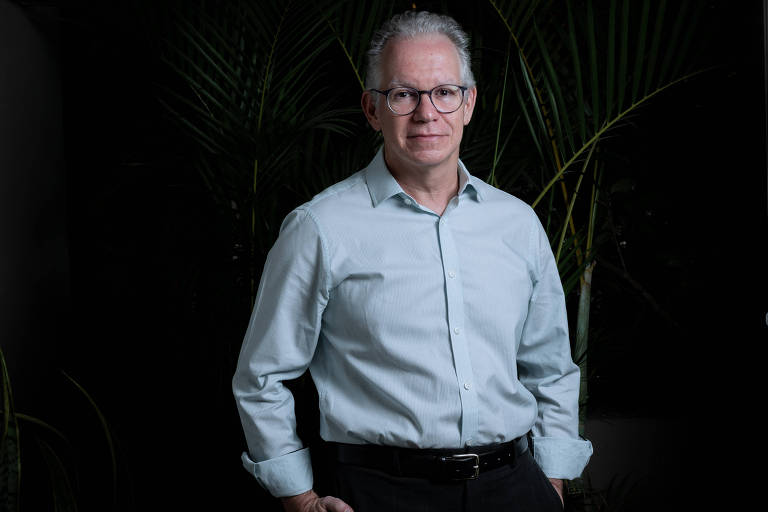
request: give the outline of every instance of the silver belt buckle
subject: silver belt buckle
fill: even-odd
[[[479,455],[471,453],[467,453],[465,454],[458,454],[445,457],[445,460],[450,460],[461,461],[474,459],[474,473],[471,477],[466,477],[454,478],[457,480],[478,479],[479,475],[479,471],[480,467],[479,460]]]

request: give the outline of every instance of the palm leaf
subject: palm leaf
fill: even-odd
[[[117,472],[117,457],[114,443],[109,423],[94,399],[84,388],[83,386],[65,372],[62,371],[63,376],[75,386],[86,399],[96,414],[102,427],[110,454],[113,491],[113,497],[115,505],[117,504],[118,473]]]
[[[49,444],[42,440],[38,440],[38,444],[49,471],[52,488],[54,507],[54,512],[76,512],[78,509],[76,500],[66,467],[55,451]]]
[[[394,1],[381,1],[361,2],[353,0],[347,0],[339,2],[334,2],[322,9],[324,21],[328,26],[362,90],[365,86],[365,58],[368,44],[374,33],[384,21],[393,14]]]
[[[539,172],[540,189],[531,203],[534,209],[548,199],[543,216],[567,295],[578,291],[575,349],[577,354],[586,354],[595,238],[601,182],[604,171],[600,149],[640,108],[662,92],[696,74],[686,71],[687,52],[693,38],[693,28],[684,29],[681,19],[697,18],[688,15],[688,2],[683,2],[670,9],[665,2],[613,0],[605,7],[592,0],[567,1],[564,8],[538,12],[538,2],[505,2],[488,0],[517,46],[520,66],[514,83],[519,106],[532,143],[532,154],[539,155],[539,163],[528,172]],[[514,21],[531,7],[535,11],[527,28]],[[580,194],[586,175],[592,176],[591,194]],[[562,193],[563,205],[554,204],[553,188],[556,184]],[[494,160],[496,181],[505,164]],[[580,392],[583,404],[587,396],[585,379]],[[581,362],[586,379],[586,359]],[[576,211],[585,218],[576,219]]]
[[[0,348],[0,378],[2,382],[2,431],[0,435],[0,504],[3,510],[11,512],[19,509],[19,497],[21,473],[21,466],[19,429],[13,403],[13,394],[6,364],[2,350]]]

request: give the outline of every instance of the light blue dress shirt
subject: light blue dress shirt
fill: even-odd
[[[575,478],[581,473],[593,451],[590,443],[577,435],[579,371],[571,358],[563,291],[549,242],[534,211],[527,204],[470,175],[459,161],[460,190],[440,217],[405,193],[388,171],[381,150],[367,167],[321,193],[286,216],[276,243],[268,256],[232,385],[249,448],[241,457],[244,465],[273,496],[291,496],[311,489],[313,482],[309,453],[296,434],[293,397],[282,381],[299,377],[308,367],[319,394],[320,436],[328,441],[428,448],[449,448],[505,442],[533,431],[535,459],[549,478]]]

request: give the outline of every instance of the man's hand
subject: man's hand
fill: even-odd
[[[551,483],[557,492],[564,507],[563,488],[564,484],[562,479],[549,478],[550,483]]]
[[[352,508],[340,499],[330,496],[320,497],[312,490],[299,495],[282,498],[283,506],[286,512],[353,512]]]

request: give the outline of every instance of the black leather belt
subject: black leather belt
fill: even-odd
[[[478,478],[481,473],[507,465],[512,464],[516,458],[528,450],[527,436],[523,436],[512,441],[502,444],[454,449],[413,449],[363,444],[327,443],[331,456],[341,464],[355,465],[385,472],[394,476],[424,478],[432,480],[466,480]]]

